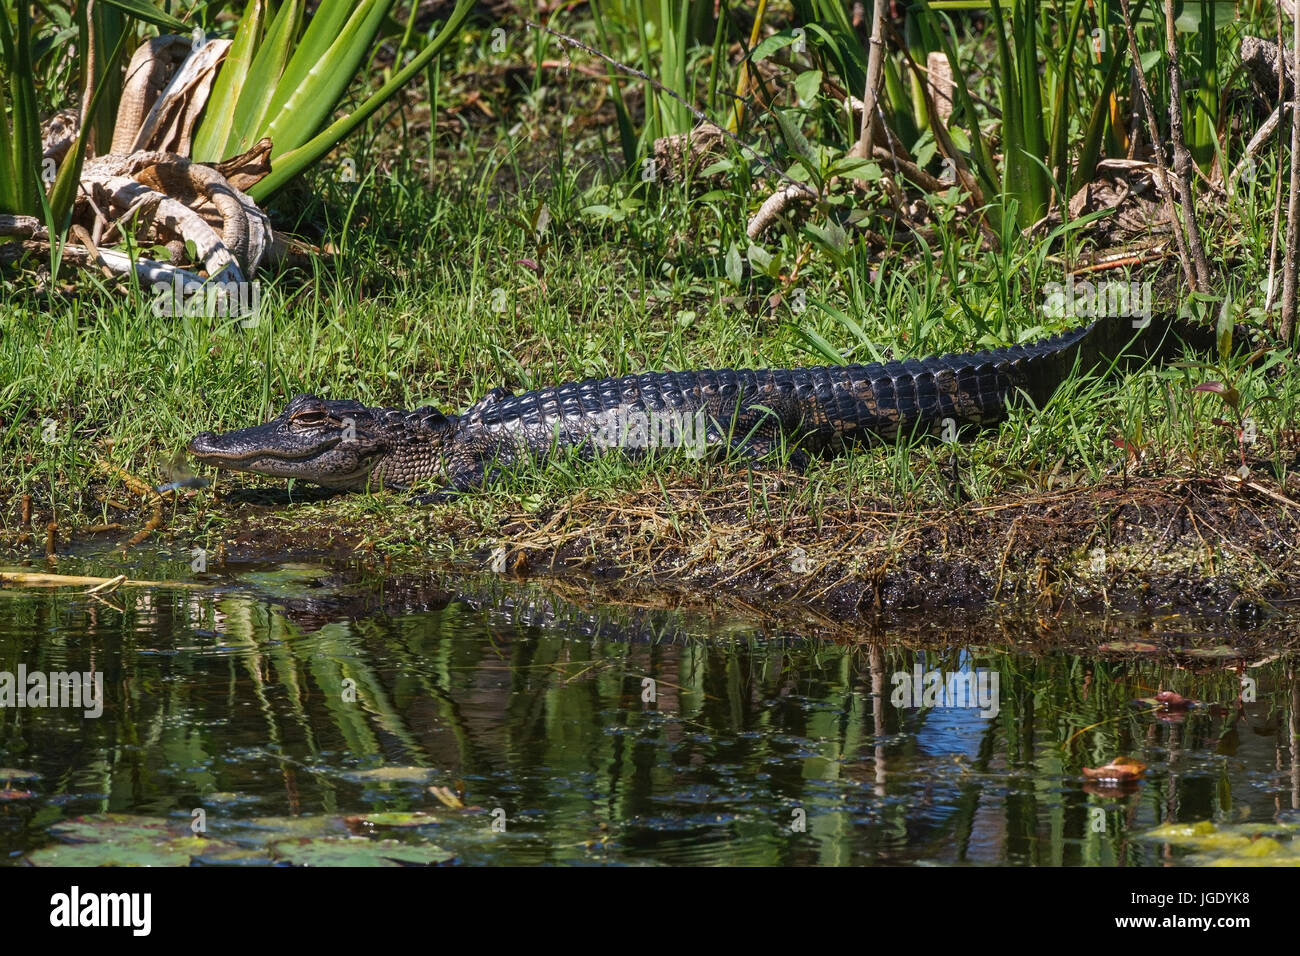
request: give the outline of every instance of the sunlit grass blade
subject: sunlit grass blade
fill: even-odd
[[[354,11],[349,0],[323,0],[312,15],[282,73],[277,79],[277,86],[271,99],[268,112],[272,115],[278,115],[294,92],[298,90],[318,65],[328,49],[343,32],[350,19],[357,16],[363,16],[375,0],[363,0]]]

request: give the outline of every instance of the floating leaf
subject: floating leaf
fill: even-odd
[[[1134,781],[1141,777],[1147,768],[1145,764],[1131,757],[1118,757],[1102,767],[1094,768],[1083,767],[1083,774],[1090,779],[1119,781],[1121,782]]]
[[[1142,835],[1145,838],[1158,839],[1164,842],[1176,842],[1190,840],[1198,840],[1217,831],[1213,822],[1207,820],[1194,823],[1165,823]]]
[[[411,828],[441,824],[441,820],[433,815],[425,812],[380,812],[346,817],[345,821],[350,828],[354,830],[369,828]]]
[[[1155,701],[1165,710],[1185,710],[1196,705],[1200,702],[1190,698],[1186,698],[1173,691],[1162,691],[1156,694]]]
[[[434,865],[450,861],[455,855],[431,844],[415,845],[402,843],[395,840],[377,840],[355,837],[326,837],[279,841],[268,847],[277,859],[297,866],[373,866]]]
[[[1145,642],[1131,641],[1118,641],[1101,644],[1097,650],[1102,653],[1129,653],[1152,654],[1158,653],[1160,649],[1157,645]]]
[[[183,820],[114,813],[78,817],[52,825],[48,832],[59,840],[69,843],[99,843],[103,842],[126,843],[145,841],[165,841],[189,833],[188,822]]]
[[[232,830],[223,834],[229,839],[244,845],[263,846],[288,838],[305,838],[325,836],[344,836],[349,832],[342,818],[335,816],[308,816],[304,817],[265,817],[236,821]]]
[[[426,783],[434,772],[428,768],[414,767],[398,767],[394,766],[344,773],[344,778],[356,782],[395,782]]]
[[[1237,660],[1243,657],[1242,652],[1234,648],[1223,645],[1207,648],[1181,648],[1176,652],[1180,655],[1194,660],[1211,661],[1218,661]]]
[[[138,866],[146,867],[189,866],[191,861],[188,854],[160,847],[115,847],[104,844],[54,844],[28,854],[24,859],[28,865],[36,867],[93,867]]]
[[[1275,855],[1281,853],[1283,849],[1283,844],[1269,837],[1261,837],[1252,841],[1249,846],[1242,850],[1239,855],[1248,858],[1258,858]]]
[[[269,866],[275,863],[264,848],[242,846],[221,840],[203,840],[203,845],[192,850],[192,861],[197,864],[206,865],[239,866]]]
[[[136,842],[112,843],[93,843],[54,844],[29,853],[24,860],[33,866],[82,867],[131,866],[190,866],[191,854],[184,848],[171,846],[166,842],[155,844]]]
[[[459,796],[448,787],[443,787],[435,786],[428,789],[438,800],[451,809],[465,809],[466,806]]]
[[[1140,835],[1142,839],[1198,850],[1198,855],[1191,858],[1191,862],[1219,866],[1258,865],[1300,865],[1300,842],[1293,840],[1281,840],[1262,834],[1266,832],[1282,836],[1288,829],[1286,824],[1262,823],[1228,825],[1220,827],[1208,820],[1191,823],[1166,823]]]

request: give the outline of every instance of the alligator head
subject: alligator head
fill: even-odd
[[[441,448],[454,430],[454,421],[429,405],[412,411],[368,407],[357,401],[332,401],[301,394],[294,397],[280,415],[264,424],[222,433],[204,432],[193,437],[187,450],[200,462],[228,470],[310,481],[329,489],[355,490],[408,487],[421,480],[439,477],[443,471]]]

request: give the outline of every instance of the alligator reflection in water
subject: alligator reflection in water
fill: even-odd
[[[271,572],[250,568],[213,594],[154,591],[110,596],[4,593],[0,605],[0,670],[102,672],[105,711],[98,721],[66,709],[0,710],[0,766],[34,773],[0,818],[0,848],[7,856],[48,842],[47,828],[62,818],[106,811],[187,817],[203,807],[213,830],[233,818],[442,808],[426,786],[459,786],[481,813],[447,813],[436,841],[466,862],[615,861],[773,863],[965,862],[1147,864],[1181,858],[1183,850],[1133,838],[1164,820],[1273,820],[1300,807],[1299,692],[1291,658],[1279,651],[1241,660],[1218,638],[1146,637],[1153,646],[1111,644],[1110,652],[1031,653],[988,645],[990,631],[950,634],[925,649],[918,635],[890,634],[888,644],[845,646],[679,612],[583,609],[537,589],[445,578],[420,587],[379,588],[353,574],[293,566]],[[1086,780],[1081,770],[1129,755],[1149,765],[1143,780],[1127,787]],[[1166,688],[1203,703],[1183,711],[1133,703]],[[1194,643],[1200,652],[1165,653],[1163,649]]]

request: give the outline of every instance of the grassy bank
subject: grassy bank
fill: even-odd
[[[271,208],[281,228],[313,239],[319,253],[261,279],[259,321],[155,315],[152,292],[118,280],[7,271],[0,301],[0,540],[12,554],[39,556],[51,520],[64,543],[89,526],[117,524],[128,539],[158,505],[122,483],[126,472],[153,486],[177,478],[178,455],[191,434],[261,422],[298,392],[406,407],[427,403],[458,411],[495,385],[521,391],[569,379],[659,369],[824,364],[827,345],[851,361],[921,355],[1029,340],[1083,320],[1046,311],[1052,288],[1088,262],[1087,244],[1073,234],[1008,230],[992,244],[957,203],[934,202],[933,242],[880,248],[871,228],[826,235],[794,221],[758,244],[780,261],[736,257],[756,195],[747,162],[731,157],[732,188],[610,178],[609,108],[599,80],[578,70],[536,70],[525,81],[478,56],[485,33],[469,34],[459,64],[446,71],[441,106],[466,120],[430,139],[419,99],[355,146],[356,184],[323,170]],[[1043,409],[1018,408],[1006,424],[968,445],[904,442],[815,463],[805,476],[674,458],[646,463],[560,461],[457,503],[414,514],[400,495],[360,496],[259,509],[230,492],[268,482],[240,477],[163,500],[155,534],[215,550],[226,541],[275,551],[276,533],[301,542],[336,528],[340,546],[459,558],[525,571],[574,567],[672,578],[693,586],[771,588],[783,599],[831,602],[846,614],[891,604],[919,605],[916,582],[931,578],[937,596],[985,601],[1033,594],[1043,558],[1055,568],[1041,583],[1049,607],[1075,592],[1108,596],[1125,577],[1161,580],[1194,603],[1199,580],[1221,609],[1274,600],[1291,587],[1281,545],[1294,539],[1297,380],[1282,352],[1207,368],[1173,364],[1108,380],[1071,379]],[[1212,323],[1225,299],[1239,338],[1268,335],[1261,319],[1275,180],[1267,158],[1255,177],[1205,216],[1218,298],[1194,305]],[[1155,230],[1127,268],[1078,273],[1078,280],[1148,283],[1156,310],[1176,308],[1185,298],[1168,234]],[[1240,396],[1236,410],[1197,384],[1229,382]],[[470,108],[485,97],[500,106],[490,120]]]

